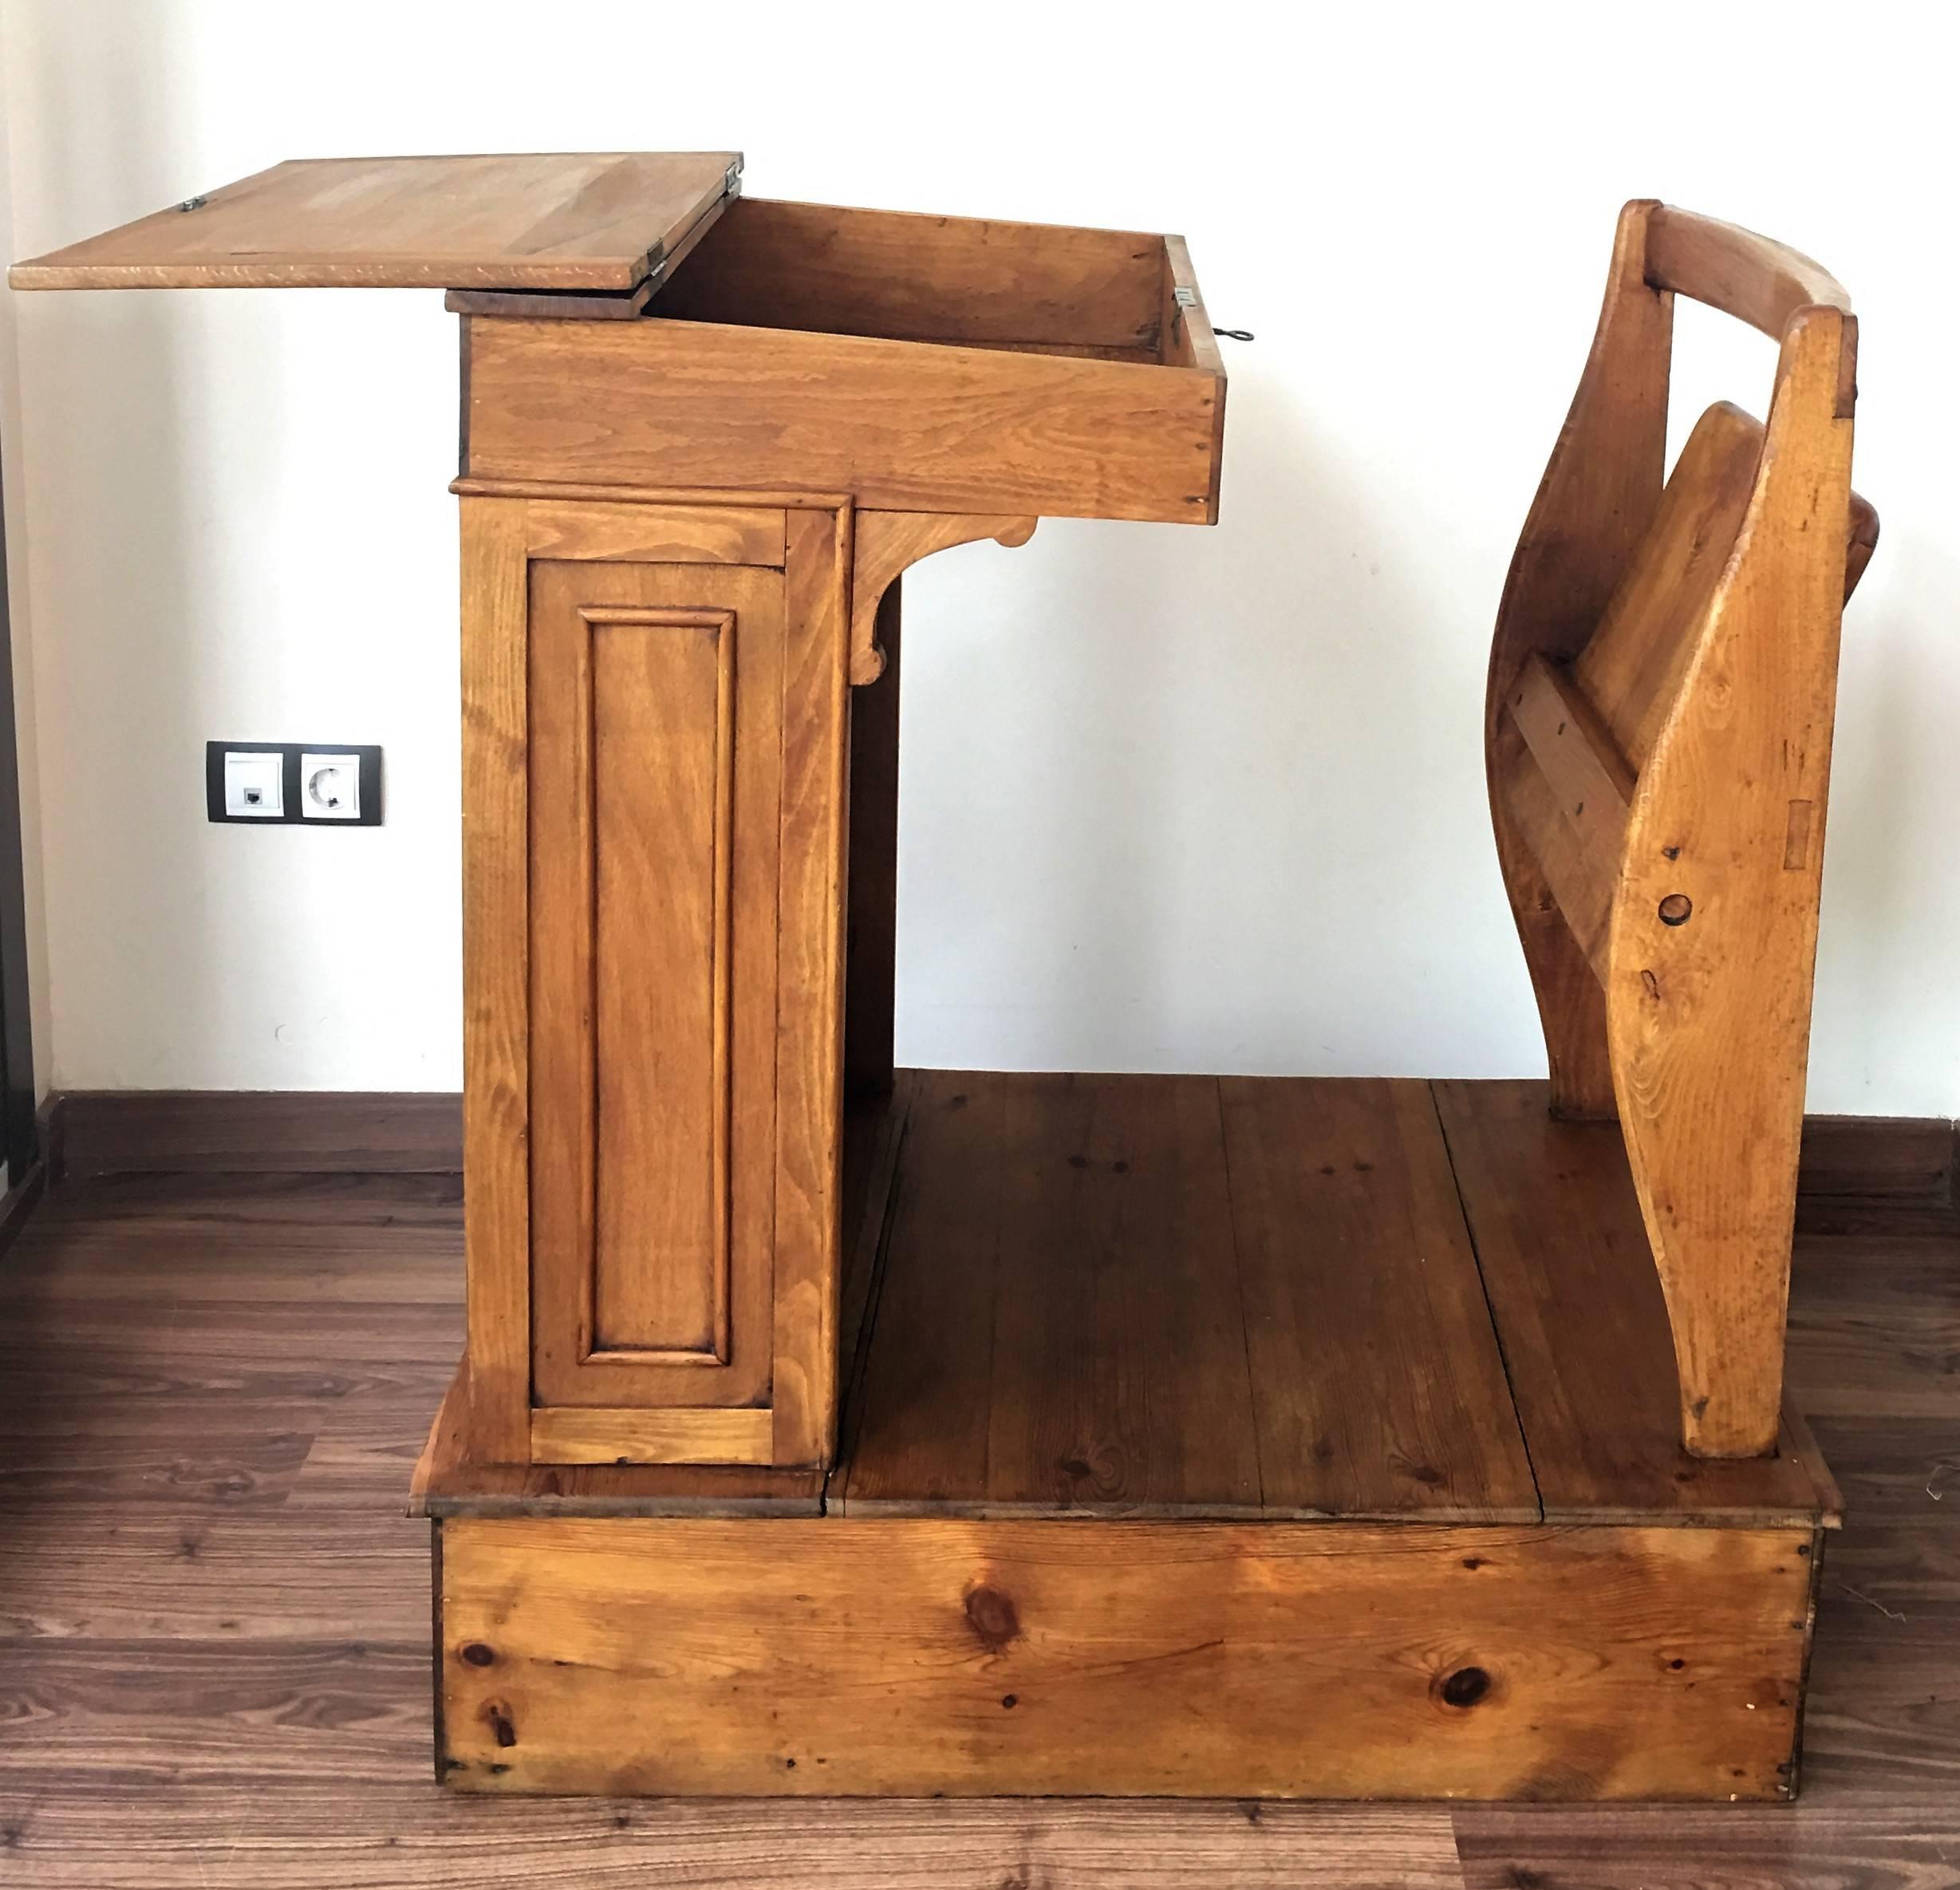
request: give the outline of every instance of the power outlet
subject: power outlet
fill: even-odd
[[[207,818],[213,823],[369,827],[381,824],[381,749],[377,745],[211,741],[206,745]]]

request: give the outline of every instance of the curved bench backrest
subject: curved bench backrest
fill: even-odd
[[[1780,1400],[1784,1304],[1801,1115],[1841,606],[1876,543],[1876,517],[1849,486],[1858,328],[1844,290],[1821,266],[1771,239],[1691,213],[1636,201],[1621,214],[1603,312],[1581,381],[1515,554],[1493,639],[1486,704],[1486,760],[1498,850],[1546,1030],[1555,1113],[1620,1120],[1675,1332],[1686,1443],[1706,1455],[1757,1454],[1773,1446]],[[1767,423],[1723,403],[1701,416],[1670,477],[1664,475],[1674,296],[1704,301],[1781,341]]]

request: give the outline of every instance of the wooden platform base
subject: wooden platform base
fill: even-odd
[[[439,1521],[440,1774],[459,1789],[542,1791],[1779,1799],[1792,1794],[1816,1575],[1837,1493],[1794,1415],[1773,1458],[1712,1463],[1682,1451],[1662,1303],[1615,1131],[1551,1123],[1537,1085],[908,1073],[850,1133],[845,1450],[832,1473],[492,1470],[463,1462],[440,1424],[418,1478],[423,1507]]]

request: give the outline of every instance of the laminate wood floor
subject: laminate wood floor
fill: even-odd
[[[1816,1887],[1960,1885],[1960,1229],[1926,1213],[1858,1216],[1800,1241],[1791,1351],[1794,1389],[1844,1491],[1848,1519],[1825,1564],[1800,1802],[1794,1808],[1713,1811],[1079,1802],[772,1803],[486,1800],[446,1797],[430,1781],[427,1527],[404,1516],[408,1477],[462,1345],[459,1195],[453,1178],[257,1175],[117,1178],[78,1182],[44,1204],[0,1266],[0,1885],[133,1890],[534,1885],[905,1886],[1067,1890],[1132,1884]]]

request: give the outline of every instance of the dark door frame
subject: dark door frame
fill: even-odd
[[[0,504],[0,1153],[4,1153],[9,1186],[20,1186],[38,1154],[23,862],[18,744],[16,720],[4,507]]]

